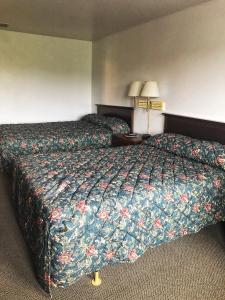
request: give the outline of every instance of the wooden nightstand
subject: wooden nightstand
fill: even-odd
[[[122,134],[112,135],[112,145],[113,147],[122,146],[134,145],[141,144],[143,141],[142,136],[140,135],[135,136],[137,137],[128,137]]]

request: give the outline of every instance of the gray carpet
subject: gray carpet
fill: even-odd
[[[92,286],[89,277],[85,276],[74,285],[65,289],[56,289],[53,294],[53,299],[90,300],[118,300],[122,299],[137,300],[141,299],[162,300],[166,299],[193,300],[225,300],[225,248],[223,236],[219,226],[214,226],[203,230],[199,233],[195,235],[185,237],[176,241],[147,251],[143,257],[142,257],[133,264],[122,264],[105,268],[101,273],[103,282],[101,286],[97,288]],[[31,300],[50,299],[41,289],[36,281],[35,277],[26,247],[16,222],[9,198],[8,182],[6,178],[1,175],[0,180],[0,292],[0,299],[18,300],[27,299]]]

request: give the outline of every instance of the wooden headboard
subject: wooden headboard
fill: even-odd
[[[116,106],[109,105],[105,105],[97,104],[97,114],[106,116],[111,117],[115,117],[119,118],[123,120],[128,124],[131,129],[131,132],[133,132],[134,114],[134,108],[130,107]]]
[[[223,123],[194,118],[181,116],[170,114],[165,113],[164,116],[165,116],[164,131],[166,133],[176,133],[181,134],[195,138],[200,139],[221,142],[219,143],[225,144],[225,123]]]

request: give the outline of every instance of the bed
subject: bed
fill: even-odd
[[[31,154],[43,152],[64,151],[75,151],[79,149],[83,149],[89,147],[106,147],[111,145],[112,135],[119,133],[128,133],[133,130],[132,124],[133,116],[133,108],[120,107],[114,106],[97,105],[97,114],[91,114],[84,117],[79,121],[61,122],[26,124],[6,124],[0,126],[0,153],[2,164],[5,170],[9,172],[11,165],[15,158],[21,155]]]
[[[162,138],[162,142],[157,138],[148,141],[144,144],[133,146],[112,148],[90,149],[83,151],[58,153],[39,153],[21,157],[16,161],[14,169],[14,202],[16,209],[18,221],[31,252],[38,280],[45,291],[50,292],[53,287],[65,287],[72,284],[84,274],[88,274],[114,263],[133,262],[148,249],[173,240],[185,235],[197,232],[204,227],[225,220],[225,196],[224,145],[218,143],[195,140],[191,157],[186,157],[182,151],[186,151],[183,146],[185,137],[172,134]],[[175,116],[166,115],[165,132],[176,133],[188,120],[179,116],[177,122]],[[192,131],[189,136],[200,138],[210,121],[201,121],[197,131]],[[217,141],[222,143],[224,139],[225,125],[218,122],[218,132]],[[211,131],[208,135],[208,140],[213,140],[213,135]],[[192,124],[199,121],[196,119],[188,119]],[[175,147],[170,142],[172,138],[176,139]],[[203,147],[201,151],[196,151],[196,145]]]

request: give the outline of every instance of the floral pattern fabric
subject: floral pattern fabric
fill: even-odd
[[[125,123],[123,120],[115,119],[112,126],[108,126],[103,122],[94,123],[86,120],[81,121],[59,122],[30,124],[20,124],[0,125],[0,152],[3,166],[6,171],[10,168],[12,160],[20,155],[22,155],[43,152],[66,151],[71,151],[88,147],[99,147],[110,146],[112,134],[117,133],[119,129],[122,133],[126,133],[126,129],[121,124]]]
[[[101,115],[93,114],[89,114],[85,116],[81,119],[90,122],[94,124],[104,126],[112,130],[114,134],[129,134],[131,129],[127,123],[121,119],[114,117],[106,117]]]
[[[158,148],[163,149],[184,157],[193,159],[200,162],[209,164],[213,166],[217,166],[225,170],[225,146],[217,142],[213,142],[202,140],[200,140],[178,134],[164,133],[166,134],[159,134],[149,138],[149,139],[144,142]]]
[[[16,161],[14,172],[14,202],[16,207],[19,223],[32,254],[38,280],[45,291],[49,292],[52,287],[65,287],[73,283],[83,275],[98,270],[107,265],[121,262],[133,262],[150,247],[154,247],[191,233],[195,233],[205,226],[225,220],[225,172],[221,169],[173,154],[148,145],[140,145],[114,148],[90,149],[84,151],[30,155],[23,157]]]

